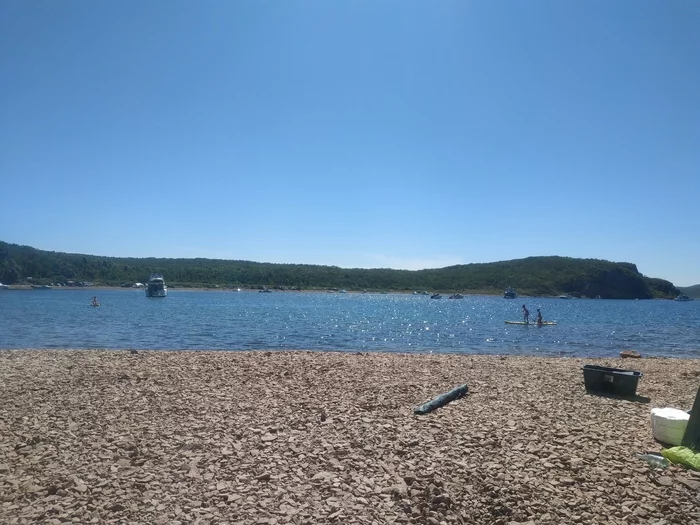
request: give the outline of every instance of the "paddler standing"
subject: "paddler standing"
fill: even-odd
[[[529,311],[526,307],[524,303],[522,306],[522,307],[524,319],[525,324],[529,324]]]

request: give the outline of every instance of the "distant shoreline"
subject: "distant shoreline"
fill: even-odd
[[[280,293],[294,292],[301,293],[313,293],[377,295],[413,295],[413,291],[370,291],[348,290],[344,292],[322,289],[290,289],[282,290],[270,288],[271,292]],[[242,287],[238,290],[232,287],[220,287],[216,288],[168,286],[168,291],[182,291],[191,292],[195,291],[210,292],[221,292],[254,293],[260,292],[261,288],[248,288]],[[70,290],[74,291],[81,290],[92,290],[143,291],[144,287],[139,288],[102,285],[94,285],[89,287],[79,286],[52,286],[50,290]],[[464,296],[482,296],[501,297],[503,293],[475,292],[462,292],[456,292]],[[523,294],[513,299],[517,303],[519,299],[560,298],[556,295],[529,295]],[[9,290],[24,291],[36,291],[31,285],[7,285]],[[433,292],[441,294],[443,299],[449,299],[449,294],[454,292]],[[660,300],[673,301],[673,298],[652,298],[639,300]],[[589,297],[570,297],[574,300],[590,300],[595,298]],[[619,299],[623,300],[637,300],[635,299]],[[427,295],[421,293],[417,295]]]

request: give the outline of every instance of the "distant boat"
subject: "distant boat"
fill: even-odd
[[[687,302],[695,300],[686,294],[685,293],[681,293],[678,297],[673,300],[681,302]]]
[[[262,288],[264,289],[259,290],[259,293],[272,293],[272,290],[266,287]]]
[[[450,296],[449,295],[449,299],[462,299],[465,297],[461,294],[457,293]]]
[[[572,296],[568,294],[563,294],[558,297],[561,299],[572,299]]]
[[[432,295],[429,297],[432,299],[441,299],[441,295],[440,293],[436,293]]]
[[[163,276],[155,273],[150,275],[149,279],[145,287],[145,293],[147,297],[163,297],[163,298],[167,296],[167,287],[164,280]]]
[[[52,286],[48,285],[32,285],[30,286],[34,289],[52,289]]]
[[[517,297],[517,294],[515,289],[511,287],[509,287],[505,290],[504,294],[504,298],[506,298],[513,299]]]
[[[4,284],[0,283],[0,290],[9,290],[9,286]]]

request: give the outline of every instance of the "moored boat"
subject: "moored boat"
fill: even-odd
[[[685,293],[681,293],[681,294],[673,300],[681,302],[687,302],[695,300],[686,294]]]
[[[167,287],[164,280],[163,276],[155,273],[150,275],[149,279],[146,284],[145,289],[145,293],[147,297],[167,297]]]
[[[506,298],[513,299],[517,297],[517,294],[515,289],[511,287],[509,287],[505,290],[504,294],[504,298]]]

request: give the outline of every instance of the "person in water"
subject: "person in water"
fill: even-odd
[[[524,319],[525,324],[529,324],[529,311],[526,307],[524,303],[522,306],[522,307]]]
[[[542,315],[540,309],[541,308],[537,308],[537,312],[536,323],[541,326],[543,323]]]

